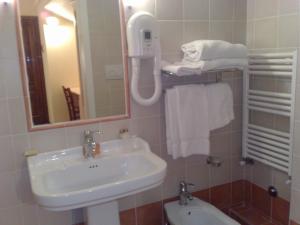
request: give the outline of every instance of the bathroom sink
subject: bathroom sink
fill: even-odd
[[[102,153],[97,157],[93,159],[84,159],[82,152],[82,147],[78,147],[52,152],[39,154],[28,158],[28,163],[31,185],[33,193],[38,204],[47,209],[53,211],[59,211],[92,206],[99,205],[115,201],[116,199],[154,188],[162,183],[166,173],[166,163],[156,155],[152,153],[147,142],[142,139],[137,137],[120,140],[115,140],[101,143],[101,149]]]

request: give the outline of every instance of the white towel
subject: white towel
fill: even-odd
[[[209,121],[209,126],[210,130],[212,130],[220,128],[230,123],[234,118],[233,97],[232,91],[230,87],[227,83],[219,83],[215,84],[207,85],[206,88],[208,101]]]
[[[176,86],[172,89],[168,89],[165,98],[166,128],[167,144],[168,154],[172,155],[173,159],[176,159],[180,157],[187,157],[194,154],[209,155],[210,149],[209,135],[210,131],[224,126],[234,119],[233,104],[233,99],[232,92],[228,84],[222,83],[204,86],[205,85],[194,85]]]
[[[167,91],[166,98],[166,120],[168,153],[172,155],[174,159],[181,157],[187,157],[194,154],[198,154],[209,155],[209,133],[208,110],[208,105],[206,93],[206,89],[204,85],[188,85],[186,86],[177,86]]]
[[[205,61],[193,62],[195,63],[187,62],[179,62],[172,64],[164,65],[162,69],[165,71],[170,72],[178,76],[195,75],[200,75],[204,72],[211,70],[220,70],[231,69],[235,68],[238,69],[242,69],[249,64],[247,59],[235,59],[231,58],[233,59],[220,59]]]
[[[165,96],[165,109],[166,129],[167,146],[168,154],[173,156],[174,159],[180,157],[179,145],[178,144],[179,136],[178,123],[176,122],[178,117],[177,111],[176,109],[175,111],[177,102],[175,91],[175,89],[171,88],[173,89],[168,89]]]
[[[197,62],[205,60],[213,60],[223,58],[247,58],[248,53],[247,48],[247,47],[241,44],[232,44],[228,42],[220,40],[197,40],[192,42],[184,44],[181,48],[184,54],[184,61],[193,62]]]

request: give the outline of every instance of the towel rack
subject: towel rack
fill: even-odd
[[[244,81],[243,126],[243,156],[248,157],[287,173],[291,176],[291,171],[293,144],[293,133],[295,97],[297,66],[297,51],[283,53],[253,54],[249,56],[249,64]],[[281,116],[289,118],[289,131],[284,132],[274,128],[265,127],[260,124],[254,124],[251,120],[251,114],[256,112],[260,112],[267,113],[273,116]],[[255,77],[257,78],[261,77],[275,79],[288,79],[291,85],[291,93],[265,90],[261,88],[258,90],[251,88],[251,79]]]
[[[204,83],[204,84],[217,83],[222,81],[223,79],[223,73],[227,72],[231,72],[244,71],[243,69],[239,68],[231,68],[229,69],[225,69],[211,70],[203,72],[203,74],[208,74],[215,73],[215,79],[214,81],[210,79],[209,81],[205,82]],[[168,71],[162,70],[161,72],[163,77],[169,78],[174,77],[178,78],[182,78],[184,81],[185,82],[178,84],[181,85],[185,85],[189,84],[188,81],[188,77],[192,76],[192,74],[187,76],[178,76],[174,73]],[[166,90],[164,90],[169,88],[170,87],[166,88],[164,87],[163,93],[165,93]],[[193,76],[198,76],[200,77],[202,75],[195,75]],[[194,79],[193,82],[194,84]]]
[[[222,75],[223,72],[234,72],[244,70],[240,68],[228,68],[226,69],[217,69],[204,71],[202,72],[204,73],[200,74],[197,75],[200,76],[203,74],[216,73],[217,73],[218,76]],[[161,70],[162,75],[164,75],[172,77],[176,76],[179,77],[178,75],[169,71],[163,70]],[[189,75],[185,75],[187,76],[181,76],[184,77],[188,77]],[[190,74],[190,75],[194,75],[195,74]]]

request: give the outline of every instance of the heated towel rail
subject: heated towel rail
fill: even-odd
[[[297,67],[297,51],[287,53],[253,54],[249,56],[249,66],[244,78],[243,124],[243,156],[246,158],[251,158],[267,165],[285,172],[291,174],[292,155],[293,145],[293,133],[295,96]],[[264,115],[284,117],[289,121],[289,128],[285,131],[276,128],[276,126],[264,125],[260,122],[253,122],[251,118],[256,112],[262,112]],[[281,92],[278,90],[270,91],[270,88],[265,91],[263,85],[255,89],[252,84],[254,79],[262,79],[278,80],[283,79],[290,84],[290,91]]]

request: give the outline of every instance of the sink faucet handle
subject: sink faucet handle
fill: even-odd
[[[191,183],[187,183],[187,185],[191,187],[195,187],[195,184]]]
[[[194,187],[196,185],[192,183],[188,183],[184,181],[181,181],[179,185],[180,187],[180,191],[183,192],[188,192],[188,186]]]

